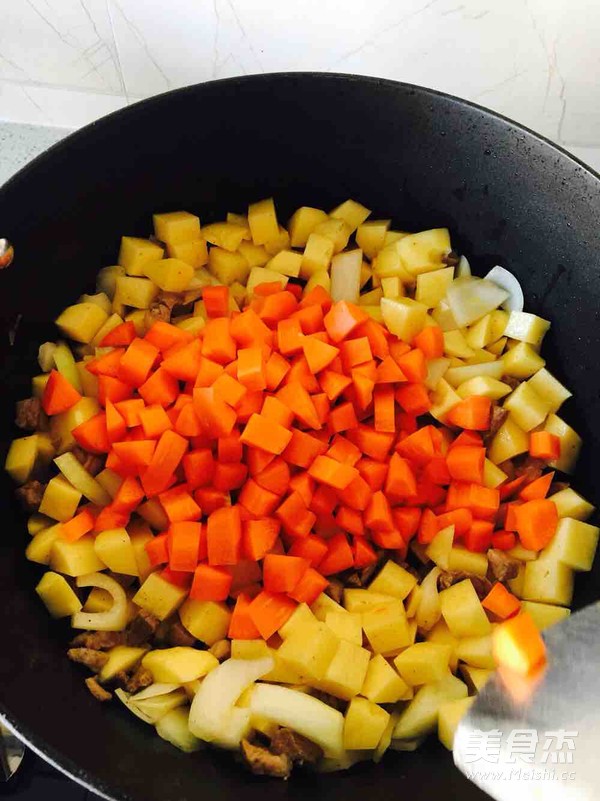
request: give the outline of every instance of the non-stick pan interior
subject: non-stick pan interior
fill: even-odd
[[[16,263],[0,274],[2,389],[0,440],[5,444],[17,433],[12,424],[14,400],[28,395],[38,343],[52,334],[51,320],[64,305],[92,288],[96,270],[114,262],[121,234],[148,235],[152,212],[182,208],[198,213],[203,221],[222,218],[226,211],[243,211],[248,202],[274,194],[282,221],[300,204],[328,208],[352,196],[406,230],[448,225],[458,249],[468,255],[480,275],[498,262],[515,272],[523,285],[529,309],[553,321],[544,352],[551,368],[575,393],[563,414],[586,439],[576,485],[597,504],[600,494],[594,486],[593,466],[600,458],[600,179],[545,141],[505,120],[456,99],[407,85],[350,76],[291,74],[227,80],[184,89],[136,105],[76,133],[28,166],[0,192],[0,234],[15,242]],[[227,755],[204,752],[188,757],[166,744],[124,710],[101,707],[86,691],[80,671],[64,658],[67,629],[51,621],[32,591],[39,571],[22,557],[27,538],[23,517],[12,502],[10,484],[2,474],[0,492],[4,522],[0,550],[0,710],[32,744],[65,769],[109,797],[147,801],[182,801],[201,795],[217,801],[241,793],[253,797],[268,792],[272,798],[342,798],[383,797],[396,793],[468,799],[483,798],[453,767],[451,758],[435,741],[416,753],[388,754],[380,766],[360,766],[347,773],[303,778],[287,783],[250,779]],[[584,605],[597,597],[598,566],[592,573],[578,576],[576,605]]]

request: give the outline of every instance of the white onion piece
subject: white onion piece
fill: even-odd
[[[362,263],[362,249],[356,249],[351,251],[346,251],[333,257],[331,264],[331,288],[330,292],[333,302],[344,301],[355,303],[358,301],[360,291],[360,282]]]
[[[451,283],[447,291],[446,299],[459,328],[470,325],[483,317],[490,312],[498,308],[509,296],[508,292],[489,280],[466,276],[457,279]]]
[[[76,584],[78,588],[93,587],[98,587],[106,591],[112,596],[113,604],[107,611],[94,613],[82,611],[75,613],[71,619],[72,628],[81,629],[111,631],[122,631],[128,623],[128,599],[122,586],[114,578],[102,573],[92,573],[76,578]]]
[[[462,255],[456,268],[455,278],[468,276],[472,275],[470,264],[467,258],[463,255]]]
[[[153,723],[151,717],[142,712],[130,703],[130,695],[120,688],[116,688],[115,693],[116,697],[124,704],[129,711],[145,723],[149,724]]]
[[[495,266],[484,278],[493,282],[507,291],[509,295],[506,301],[502,304],[502,308],[508,311],[522,311],[524,307],[524,295],[520,284],[518,280],[511,272],[500,266]]]
[[[132,702],[136,702],[145,700],[159,696],[168,694],[178,689],[180,685],[172,683],[154,683],[135,694],[130,696]]]

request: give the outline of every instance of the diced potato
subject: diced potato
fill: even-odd
[[[503,358],[504,374],[517,378],[524,379],[530,377],[545,366],[545,360],[534,350],[532,346],[524,342],[520,342],[506,352]]]
[[[103,292],[99,292],[95,294],[82,294],[78,302],[83,303],[89,302],[97,305],[109,315],[111,310],[111,301],[107,294]]]
[[[163,531],[169,528],[169,521],[160,502],[156,498],[152,498],[139,506],[136,511],[141,517],[149,523],[151,527],[158,531]]]
[[[191,647],[181,647],[153,650],[147,653],[142,660],[142,665],[151,672],[154,681],[160,683],[169,683],[182,684],[204,677],[220,663],[209,651],[200,651]]]
[[[261,659],[269,656],[275,651],[271,649],[263,639],[247,640],[232,639],[231,644],[231,658],[236,659]]]
[[[408,619],[414,618],[417,613],[422,595],[421,586],[416,584],[407,597],[405,606],[406,614]]]
[[[113,598],[109,592],[99,587],[93,587],[88,596],[83,607],[83,611],[88,612],[103,612],[109,610],[113,603]]]
[[[339,698],[349,700],[358,694],[363,686],[371,656],[369,651],[362,647],[344,640],[338,640],[337,648],[330,660],[322,677],[318,682],[319,688]]]
[[[302,258],[301,273],[301,278],[308,279],[316,272],[328,269],[334,252],[334,243],[330,238],[318,233],[314,232],[309,235]]]
[[[393,602],[398,600],[396,596],[389,595],[375,592],[370,589],[362,589],[348,588],[344,590],[343,600],[345,609],[351,613],[361,613],[382,606],[389,602]]]
[[[99,347],[102,340],[107,334],[123,322],[122,318],[117,314],[111,313],[112,304],[110,302],[108,312],[109,315],[106,321],[97,332],[91,341],[90,346],[94,348]],[[81,381],[81,377],[78,372],[78,379]],[[93,375],[88,372],[90,376],[96,378]],[[77,369],[77,365],[73,366]]]
[[[501,338],[487,347],[486,350],[495,356],[499,356],[503,354],[507,343],[507,338],[502,336]]]
[[[207,321],[200,317],[190,317],[192,318],[181,319],[175,318],[175,326],[195,335],[204,329]]]
[[[502,471],[499,467],[486,458],[484,462],[484,478],[483,482],[486,487],[491,488],[497,488],[508,479],[507,474]]]
[[[462,400],[445,378],[439,378],[435,389],[430,397],[432,405],[429,411],[432,416],[441,422],[444,422],[448,412]],[[444,375],[447,376],[449,369]]]
[[[475,667],[493,670],[496,666],[495,660],[492,653],[492,635],[488,634],[483,636],[471,637],[465,637],[459,640],[456,650],[457,656],[460,661]]]
[[[429,544],[425,552],[428,557],[439,567],[443,570],[449,570],[449,559],[453,544],[454,536],[454,525],[452,525],[440,530]]]
[[[544,430],[559,437],[561,449],[559,459],[549,462],[549,466],[566,473],[572,473],[575,467],[581,448],[582,442],[581,438],[573,428],[555,414],[550,414],[545,423]]]
[[[547,556],[560,562],[576,571],[587,571],[591,570],[596,552],[600,533],[600,528],[572,518],[564,518],[560,519],[553,539],[547,547],[541,552],[541,557]]]
[[[463,334],[459,329],[448,331],[443,333],[444,341],[444,351],[446,356],[462,358],[463,359],[468,358],[474,354],[474,351],[469,347]]]
[[[440,705],[438,712],[438,737],[440,741],[448,750],[452,751],[454,741],[454,737],[460,721],[467,712],[474,701],[474,697],[469,697],[445,702]]]
[[[11,443],[7,455],[5,463],[5,469],[16,483],[23,484],[28,481],[36,466],[36,462],[38,455],[39,440],[37,433],[32,435],[15,439]]]
[[[136,557],[128,532],[125,528],[104,530],[97,535],[94,542],[95,551],[98,557],[109,569],[116,573],[138,577],[138,569]]]
[[[53,353],[53,357],[56,368],[69,382],[78,392],[82,393],[82,387],[79,375],[71,349],[64,343],[57,343]],[[110,309],[110,302],[106,299]],[[101,329],[105,328],[106,324]]]
[[[329,215],[331,218],[343,220],[353,233],[366,220],[372,211],[354,200],[348,199],[331,211]]]
[[[541,631],[563,620],[571,614],[570,609],[564,607],[524,600],[521,604],[521,611],[526,612],[530,615],[537,628]]]
[[[304,677],[304,681],[322,680],[331,662],[340,642],[330,629],[324,623],[318,622],[309,624],[299,625],[291,635],[286,638],[278,650],[278,656],[295,671]]]
[[[111,497],[107,492],[91,474],[86,470],[73,453],[67,452],[57,457],[54,462],[67,481],[86,498],[93,503],[100,506],[104,506],[111,502]]]
[[[402,602],[395,599],[394,601],[362,613],[362,622],[363,628],[373,652],[385,654],[390,653],[408,645],[412,642],[404,608]]]
[[[429,390],[436,390],[440,381],[444,376],[450,365],[450,360],[446,358],[440,358],[436,359],[427,360],[427,376],[424,383]]]
[[[116,278],[119,276],[124,276],[126,271],[124,267],[120,265],[113,265],[102,268],[98,273],[96,277],[96,286],[97,290],[103,292],[112,300],[114,296],[116,288]]]
[[[384,294],[381,288],[377,288],[365,293],[364,293],[359,296],[358,305],[369,306],[375,305],[379,303]],[[386,281],[394,279],[383,279]]]
[[[203,226],[202,233],[203,238],[211,244],[230,252],[236,251],[245,237],[247,229],[246,226],[237,224],[232,222],[216,222]]]
[[[494,400],[499,400],[512,392],[511,386],[489,376],[478,376],[462,383],[458,387],[456,391],[461,398],[466,398],[475,395],[488,397]]]
[[[201,235],[200,221],[197,216],[185,211],[170,212],[153,214],[154,233],[157,239],[168,244],[176,244],[198,239]]]
[[[162,621],[175,612],[183,602],[187,595],[188,591],[169,582],[157,573],[151,573],[142,584],[133,599],[134,603],[155,615]],[[186,628],[190,629],[182,618],[182,622]],[[215,639],[221,639],[223,635]]]
[[[413,691],[381,654],[376,654],[369,663],[363,685],[360,693],[374,703],[395,703],[401,700],[410,700]]]
[[[460,671],[468,686],[470,694],[478,694],[493,673],[494,671],[489,669],[479,668],[464,664],[460,664]]]
[[[145,310],[134,310],[127,314],[125,318],[125,322],[133,322],[136,336],[143,337],[147,331],[150,325],[154,323],[154,318],[148,316],[148,312]]]
[[[99,306],[94,303],[80,303],[67,307],[56,320],[56,324],[63,334],[76,341],[86,344],[90,342],[98,331],[104,324],[108,318],[108,314]]]
[[[484,349],[473,350],[473,355],[468,357],[466,360],[466,364],[476,364],[491,363],[496,361],[495,356],[488,351]]]
[[[535,390],[548,404],[550,412],[556,413],[564,402],[573,394],[557,380],[546,368],[542,368],[531,377],[528,382],[529,386]]]
[[[288,277],[274,271],[265,268],[255,267],[250,270],[246,286],[247,294],[250,298],[254,291],[255,287],[263,283],[271,283],[277,281],[281,283],[282,289],[285,289],[288,282]]]
[[[448,287],[454,279],[454,267],[446,267],[448,268],[439,269],[426,273],[419,274],[417,277],[415,299],[429,308],[433,308],[439,304],[441,300],[445,297]]]
[[[444,331],[454,330],[458,328],[458,324],[454,316],[446,299],[442,299],[436,308],[431,311],[431,316],[434,321],[434,324],[439,326]]]
[[[339,604],[323,592],[317,598],[310,607],[311,611],[320,622],[325,622],[327,614],[330,612],[335,612],[347,614],[347,612],[342,605]]]
[[[121,240],[121,244],[118,259],[119,265],[124,268],[127,274],[133,276],[139,276],[143,275],[143,267],[147,262],[156,260],[162,258],[164,253],[163,248],[159,244],[143,238],[124,236]]]
[[[416,611],[415,618],[417,624],[420,630],[427,632],[433,628],[439,620],[441,616],[441,608],[437,583],[438,578],[441,572],[437,565],[427,574],[419,586],[418,606]]]
[[[399,298],[395,300],[384,297],[381,301],[381,309],[385,323],[390,332],[406,342],[411,342],[414,338],[425,326],[427,314],[427,306],[409,298]]]
[[[337,612],[334,611],[326,613],[325,623],[335,636],[342,640],[361,646],[363,641],[362,630],[362,621],[359,614],[349,614],[345,612]]]
[[[395,597],[404,600],[408,595],[417,582],[416,576],[404,569],[405,568],[389,559],[385,564],[377,576],[369,586],[369,591]]]
[[[382,279],[388,277],[398,277],[404,285],[411,286],[415,284],[416,279],[403,265],[398,250],[398,244],[390,244],[379,251],[372,264],[373,278]],[[375,279],[373,283],[375,286]]]
[[[398,243],[398,250],[403,265],[408,272],[416,276],[422,273],[443,268],[442,258],[451,250],[450,236],[447,228],[438,228],[424,231],[404,237]]]
[[[482,318],[477,322],[470,326],[466,333],[467,344],[474,349],[484,348],[494,342],[493,322],[492,313],[489,313]]]
[[[401,239],[410,235],[408,232],[393,230],[387,230],[384,241],[384,247],[394,244],[400,241]]]
[[[160,737],[178,748],[185,753],[192,753],[202,749],[204,745],[203,741],[193,735],[189,728],[189,711],[183,707],[172,709],[160,718],[156,723],[156,730]]]
[[[331,282],[330,293],[333,301],[335,302],[343,300],[354,303],[358,302],[360,290],[360,277],[362,262],[362,252],[359,248],[340,253],[332,258],[331,267]]]
[[[295,248],[301,248],[305,246],[310,235],[318,224],[327,220],[328,216],[326,212],[320,209],[305,206],[296,210],[290,219],[288,224],[288,228],[290,236],[291,246]]]
[[[302,260],[302,254],[287,250],[282,250],[267,262],[267,268],[291,277],[299,277]]]
[[[570,517],[580,521],[584,521],[591,517],[596,508],[570,487],[568,487],[552,495],[551,497],[556,506],[559,517]]]
[[[452,634],[458,638],[481,636],[490,633],[490,624],[472,583],[468,578],[438,593],[439,597],[442,615]]]
[[[53,542],[50,558],[50,564],[53,570],[74,577],[84,576],[105,569],[105,565],[98,557],[94,548],[94,539],[92,535],[87,535],[74,542],[68,542],[59,537]]]
[[[383,324],[384,320],[380,305],[366,305],[362,306],[362,310],[371,318],[376,322]]]
[[[250,268],[257,267],[261,267],[265,266],[271,257],[264,247],[255,245],[251,242],[244,242],[239,245],[238,253],[244,257]]]
[[[279,228],[273,198],[269,198],[249,205],[248,214],[248,221],[252,237],[252,240],[255,245],[263,245],[268,242],[277,238],[279,233]]]
[[[494,437],[488,451],[488,457],[495,464],[499,464],[520,454],[527,452],[529,447],[529,439],[528,434],[519,427],[513,418],[509,415]]]
[[[359,225],[356,231],[355,239],[357,244],[363,251],[366,257],[371,261],[384,246],[385,236],[389,228],[391,220],[374,220]]]
[[[477,364],[454,367],[450,367],[444,377],[453,387],[458,387],[474,378],[489,377],[497,380],[501,379],[504,371],[503,364],[501,360],[484,364]]]
[[[404,286],[402,282],[398,276],[391,276],[381,279],[381,288],[382,296],[393,299],[404,296],[405,295]],[[368,302],[364,299],[369,296],[375,297],[375,294],[380,290],[373,290],[373,291],[362,296],[363,304]],[[419,298],[415,298],[421,302],[424,302]],[[381,299],[381,293],[379,299]]]
[[[312,625],[316,628],[319,621],[314,615],[309,606],[304,603],[298,605],[286,622],[278,631],[279,636],[284,640],[296,633],[299,630],[306,631],[308,626]]]
[[[522,598],[522,592],[524,580],[525,572],[525,563],[520,563],[518,566],[518,571],[516,577],[507,581],[508,587],[511,592],[518,598]]]
[[[59,522],[57,524],[44,529],[34,536],[26,547],[25,553],[27,560],[46,565],[50,563],[50,557],[54,543],[61,535],[61,527]]]
[[[389,720],[390,715],[383,708],[363,697],[354,697],[350,703],[346,712],[344,724],[344,748],[351,750],[356,749],[371,749],[376,748],[384,732]]]
[[[107,682],[123,671],[128,671],[136,667],[146,652],[147,648],[120,645],[112,648],[108,653],[108,659],[98,675],[101,682]]]
[[[433,642],[418,642],[403,651],[394,659],[394,664],[399,674],[409,686],[416,686],[440,681],[448,672],[449,661],[452,649],[450,645]]]
[[[180,619],[185,628],[195,637],[210,646],[227,635],[231,614],[227,606],[223,603],[208,601],[200,601],[188,599],[179,610]],[[152,574],[145,583],[146,584],[156,574]],[[188,593],[184,589],[183,598]],[[160,619],[164,618],[155,612]]]
[[[348,243],[351,233],[350,227],[341,219],[337,219],[329,218],[329,219],[317,225],[314,230],[313,234],[327,238],[333,243],[333,254],[339,253],[345,249]]]
[[[72,486],[64,477],[59,475],[51,479],[46,486],[39,509],[40,513],[59,521],[64,522],[73,517],[80,502],[82,496],[81,492]]]
[[[158,294],[159,290],[157,286],[147,278],[123,276],[116,279],[116,288],[113,300],[113,311],[117,313],[121,312],[123,306],[129,306],[138,309],[148,309]]]
[[[530,431],[543,423],[549,412],[549,405],[530,386],[528,382],[522,382],[506,399],[504,403],[504,408],[510,412],[513,420],[519,427],[525,431]]]
[[[251,234],[249,226],[248,219],[246,215],[239,214],[231,212],[228,212],[226,216],[226,221],[229,223],[234,223],[241,226],[245,229],[244,237],[244,241],[251,241]]]
[[[436,683],[425,685],[416,692],[414,697],[400,714],[399,719],[393,734],[394,739],[409,740],[429,733],[435,729],[438,719],[439,709],[444,702],[466,698],[468,694],[467,685],[449,673],[442,680]]]
[[[97,482],[104,488],[111,498],[114,498],[123,481],[123,478],[113,471],[108,468],[105,468],[95,477]]]
[[[49,377],[49,374],[43,374],[32,377],[32,394],[34,397],[41,398],[43,394],[45,387]]]
[[[82,607],[81,602],[64,577],[52,571],[48,571],[44,575],[36,587],[36,591],[38,595],[44,603],[51,616],[55,618],[60,618],[70,616],[79,611]]]
[[[289,250],[291,246],[289,234],[285,228],[281,226],[278,226],[278,232],[277,236],[265,243],[264,247],[269,256],[273,257],[283,250]]]
[[[329,292],[331,287],[331,279],[328,270],[318,270],[313,273],[306,283],[303,292],[304,295],[308,294],[311,290],[317,286],[321,286],[325,291]]]
[[[523,547],[521,543],[517,543],[512,549],[506,551],[507,555],[515,559],[517,559],[523,562],[533,561],[537,559],[538,555],[537,551],[527,549]]]
[[[562,606],[570,606],[573,594],[574,574],[571,568],[553,558],[539,556],[537,560],[528,562],[525,567],[522,594],[523,599]]]
[[[168,258],[155,261],[150,261],[144,264],[143,269],[143,274],[156,284],[161,290],[169,292],[182,292],[188,287],[194,275],[194,270],[192,266],[186,262],[173,258]]]
[[[46,528],[54,524],[52,519],[37,513],[35,513],[29,517],[27,523],[27,529],[30,536],[34,536]]]
[[[192,266],[193,270],[198,270],[208,263],[208,249],[206,240],[203,237],[178,243],[167,243],[167,253],[169,257],[182,261]],[[193,280],[189,286],[193,287]]]
[[[546,333],[550,327],[550,321],[544,319],[536,315],[527,312],[511,311],[504,333],[507,337],[527,343],[535,347],[539,347]]]
[[[137,520],[130,523],[128,529],[129,536],[135,559],[137,568],[137,574],[143,583],[153,570],[146,549],[146,544],[153,539],[153,535],[148,524],[142,520]]]
[[[459,640],[451,633],[443,618],[440,618],[436,624],[426,633],[425,638],[427,642],[435,643],[445,645],[450,647],[450,654],[448,664],[451,672],[455,672],[458,664],[458,659],[456,651]]]
[[[212,247],[209,252],[208,267],[212,274],[216,276],[219,281],[225,285],[229,285],[235,282],[246,283],[250,272],[250,266],[244,256],[239,252],[232,252],[216,247]]]

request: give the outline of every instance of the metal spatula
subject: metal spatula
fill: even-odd
[[[460,722],[454,741],[454,762],[467,777],[497,801],[522,801],[534,799],[570,801],[589,801],[600,799],[600,602],[580,611],[544,632],[548,653],[548,666],[541,676],[521,687],[521,696],[517,701],[499,674],[495,674],[488,682],[469,711]]]

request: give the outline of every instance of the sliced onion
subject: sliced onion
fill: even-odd
[[[462,255],[457,266],[455,276],[456,278],[468,276],[472,275],[470,264],[467,258],[463,255]]]
[[[168,694],[178,689],[180,685],[172,683],[154,683],[135,694],[130,696],[132,702],[138,702],[159,696]]]
[[[113,604],[107,611],[94,613],[81,611],[74,614],[71,619],[72,628],[92,630],[117,631],[123,630],[128,622],[128,598],[122,586],[114,579],[107,575],[100,573],[92,573],[76,578],[77,587],[98,587],[106,591],[112,596]]]
[[[484,278],[491,281],[506,290],[509,294],[508,298],[501,306],[508,311],[522,311],[524,307],[524,295],[520,284],[518,280],[511,272],[500,266],[495,266]]]
[[[470,325],[483,317],[490,312],[496,309],[507,300],[509,293],[495,283],[489,280],[466,276],[457,279],[451,283],[447,291],[446,299],[455,320],[460,328]]]

